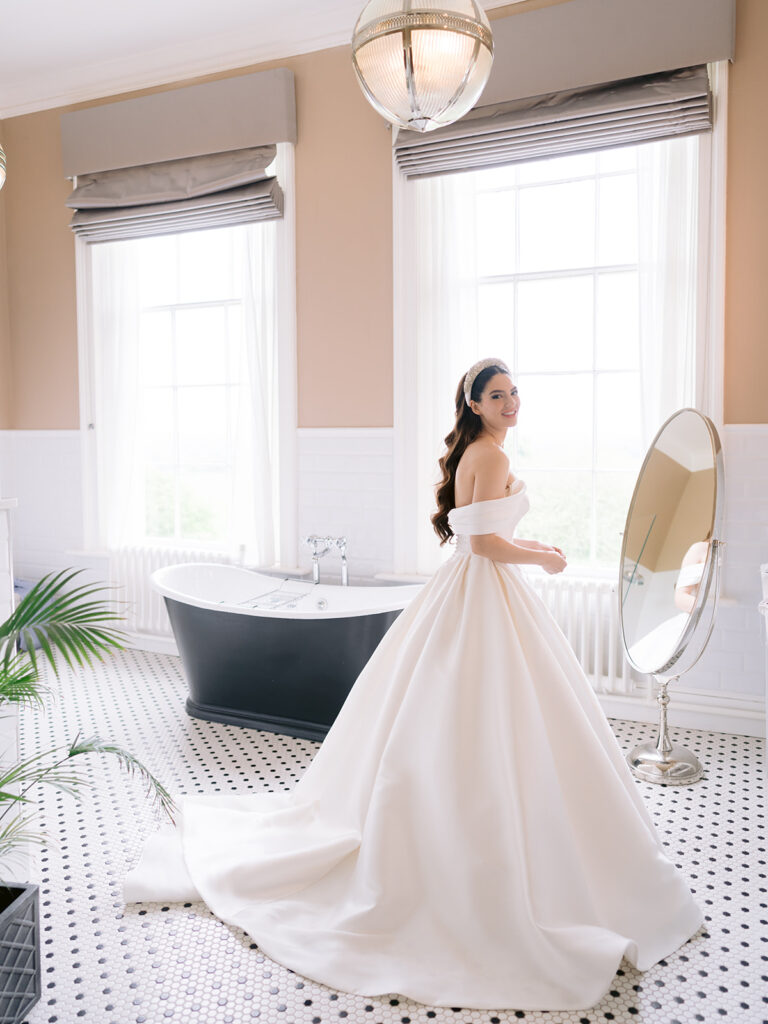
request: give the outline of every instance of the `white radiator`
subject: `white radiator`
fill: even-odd
[[[635,685],[630,668],[624,657],[619,633],[617,584],[613,580],[529,573],[527,579],[545,603],[564,633],[597,692],[616,694],[634,693]]]
[[[116,598],[122,605],[122,611],[126,619],[124,627],[127,632],[169,637],[172,633],[162,596],[153,589],[150,582],[150,576],[155,570],[170,565],[194,562],[231,562],[230,558],[220,552],[175,548],[128,547],[110,551],[110,585],[116,588]]]

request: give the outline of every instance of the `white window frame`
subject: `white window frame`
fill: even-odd
[[[288,142],[277,145],[276,173],[284,195],[284,211],[277,228],[277,259],[279,343],[278,348],[278,439],[279,508],[275,512],[280,520],[278,566],[284,569],[295,569],[298,559],[298,522],[297,505],[298,483],[297,418],[295,187],[295,161],[294,146]],[[99,545],[96,443],[94,424],[95,391],[93,350],[95,342],[90,298],[91,276],[91,244],[76,235],[75,241],[78,342],[80,436],[82,472],[83,522],[83,542],[86,553],[104,554]]]

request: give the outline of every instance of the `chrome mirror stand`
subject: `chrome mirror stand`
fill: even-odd
[[[668,731],[667,710],[670,700],[667,690],[670,683],[676,681],[681,673],[670,676],[652,674],[658,685],[659,723],[657,740],[638,744],[626,758],[634,775],[644,781],[672,785],[687,785],[699,781],[703,774],[703,766],[696,756],[681,745],[672,744]],[[713,630],[717,605],[719,600],[722,575],[722,555],[725,543],[713,537],[712,544],[712,574],[714,578],[714,598],[709,608],[709,620],[699,640],[698,649],[684,671],[690,669],[701,656],[706,647]],[[709,587],[699,612],[699,618],[705,610]]]
[[[658,738],[654,741],[647,741],[636,746],[628,756],[627,760],[634,775],[644,781],[669,785],[688,785],[700,780],[703,773],[703,766],[696,756],[681,745],[673,744],[669,738],[667,718],[667,709],[670,699],[667,690],[669,683],[680,677],[664,677],[654,676],[659,686],[657,700],[660,709]]]

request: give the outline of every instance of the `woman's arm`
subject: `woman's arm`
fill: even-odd
[[[562,572],[567,563],[565,557],[555,549],[533,549],[519,545],[516,541],[507,541],[496,534],[471,535],[470,544],[472,552],[495,561],[511,564],[538,564],[547,572],[551,574]]]
[[[495,534],[471,535],[470,544],[472,552],[495,561],[511,564],[539,564],[550,574],[561,572],[566,567],[566,561],[563,555],[555,549],[532,548],[514,541],[510,542]],[[473,493],[473,502],[504,497],[509,473],[509,459],[500,449],[490,449],[478,458],[475,467],[475,475]]]

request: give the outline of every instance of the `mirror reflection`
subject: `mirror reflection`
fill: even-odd
[[[706,594],[716,507],[716,453],[707,421],[696,411],[688,408],[672,416],[662,428],[647,455],[633,495],[623,541],[621,610],[622,630],[627,653],[634,667],[645,673],[660,673],[678,657],[683,639]]]

